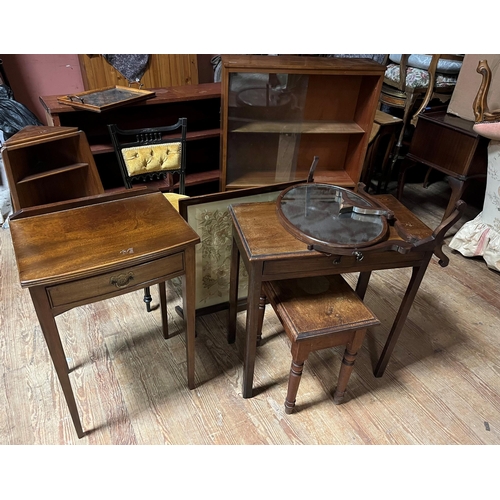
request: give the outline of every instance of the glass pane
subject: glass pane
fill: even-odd
[[[260,185],[294,180],[301,137],[300,126],[304,117],[304,108],[308,84],[308,76],[282,73],[230,73],[229,78],[227,174],[227,184],[237,183],[241,186]]]
[[[304,235],[317,241],[333,245],[346,245],[354,247],[371,242],[380,236],[385,229],[382,216],[376,215],[367,215],[356,213],[352,207],[368,208],[372,206],[367,200],[352,192],[337,186],[322,184],[301,184],[290,189],[281,200],[280,210],[285,218]]]

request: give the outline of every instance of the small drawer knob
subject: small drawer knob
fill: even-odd
[[[134,276],[132,272],[130,272],[126,274],[124,273],[117,275],[119,276],[114,276],[110,278],[110,284],[114,285],[118,288],[123,288],[129,284],[134,278]]]

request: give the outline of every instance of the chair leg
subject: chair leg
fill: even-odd
[[[405,158],[400,168],[398,176],[398,181],[396,197],[400,202],[402,200],[405,182],[406,172],[409,169],[417,165],[417,162],[411,161]]]
[[[392,167],[394,166],[392,162],[391,153],[394,149],[394,146],[396,142],[396,137],[394,131],[391,135],[382,163],[380,181],[377,186],[376,194],[380,194],[380,192],[387,192],[388,185],[391,178],[393,172]],[[388,161],[391,160],[391,163]]]
[[[300,362],[292,360],[289,378],[287,394],[284,405],[286,414],[292,414],[294,410],[296,399],[296,397],[301,379],[302,374],[304,365],[304,361]]]
[[[144,290],[144,299],[143,299],[146,304],[147,313],[151,311],[151,307],[152,297],[150,293],[150,287],[145,287]]]
[[[351,341],[347,345],[344,354],[339,375],[337,387],[334,393],[333,400],[335,405],[341,404],[343,400],[349,379],[351,375],[358,351],[361,346],[365,336],[366,328],[355,332]]]
[[[428,188],[429,184],[429,178],[432,171],[433,170],[432,167],[429,167],[426,173],[423,183],[423,188]]]
[[[409,124],[410,118],[410,114],[415,102],[413,95],[410,95],[406,98],[403,116],[402,120],[403,120],[402,126],[398,137],[393,149],[392,154],[392,158],[389,171],[392,172],[395,170],[395,166],[397,162],[400,158],[400,152],[403,146],[403,141],[405,132]]]

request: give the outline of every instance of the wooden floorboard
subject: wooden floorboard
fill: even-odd
[[[254,398],[241,398],[244,312],[238,314],[237,343],[230,345],[226,342],[226,311],[196,318],[196,389],[187,389],[183,322],[173,309],[180,303],[180,279],[168,282],[169,326],[173,338],[163,340],[159,310],[147,314],[140,291],[69,311],[57,318],[64,346],[72,371],[70,375],[84,428],[90,431],[82,440],[76,436],[27,290],[20,289],[8,228],[0,231],[0,402],[0,445],[117,444],[158,445],[212,444],[339,445],[353,444],[404,445],[500,445],[500,274],[487,268],[482,259],[468,259],[445,248],[451,264],[442,269],[433,258],[384,377],[375,378],[372,373],[411,273],[404,269],[374,273],[365,300],[382,324],[369,330],[355,366],[344,405],[334,406],[332,397],[343,352],[340,348],[313,353],[306,364],[297,400],[297,413],[286,415],[283,407],[290,365],[290,346],[273,311],[267,311],[255,369]],[[403,202],[433,228],[439,223],[449,192],[446,183],[439,181],[424,190],[421,185],[408,184]],[[449,233],[447,243],[459,226],[479,212],[478,206],[470,206],[461,222]],[[347,276],[353,284],[356,276]]]

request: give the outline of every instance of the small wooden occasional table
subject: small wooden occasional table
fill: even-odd
[[[398,181],[397,199],[402,200],[406,173],[409,169],[417,165],[422,164],[428,167],[427,175],[423,185],[426,185],[430,169],[434,169],[446,174],[451,190],[449,201],[443,216],[443,220],[447,218],[453,210],[456,203],[461,197],[472,180],[486,178],[488,165],[487,150],[489,139],[481,136],[472,129],[475,123],[441,111],[420,114],[405,161],[401,165]]]
[[[78,306],[114,297],[159,283],[162,320],[164,338],[168,336],[165,281],[183,275],[183,302],[186,331],[188,388],[194,389],[195,301],[195,245],[200,241],[198,236],[160,192],[144,190],[129,190],[116,195],[102,195],[66,202],[25,209],[12,216],[10,226],[21,286],[29,289],[38,318],[79,439],[84,435],[69,377],[69,369],[55,320],[56,316]]]
[[[235,341],[238,306],[237,296],[240,256],[248,273],[247,311],[242,394],[244,398],[252,397],[253,379],[260,320],[259,302],[262,282],[276,280],[359,272],[356,292],[363,300],[372,271],[408,267],[412,268],[411,278],[374,373],[378,377],[382,377],[433,253],[438,256],[443,267],[449,263],[442,250],[443,239],[447,231],[460,217],[466,205],[460,202],[456,211],[434,231],[429,228],[391,195],[378,195],[373,198],[392,211],[400,226],[410,236],[404,240],[391,225],[389,239],[394,241],[394,250],[376,251],[366,251],[360,261],[355,255],[333,255],[308,249],[306,244],[293,236],[279,221],[275,202],[240,204],[229,206],[233,224],[233,238],[229,303],[228,339],[230,343]],[[401,252],[402,247],[409,244],[414,245],[410,250]]]

